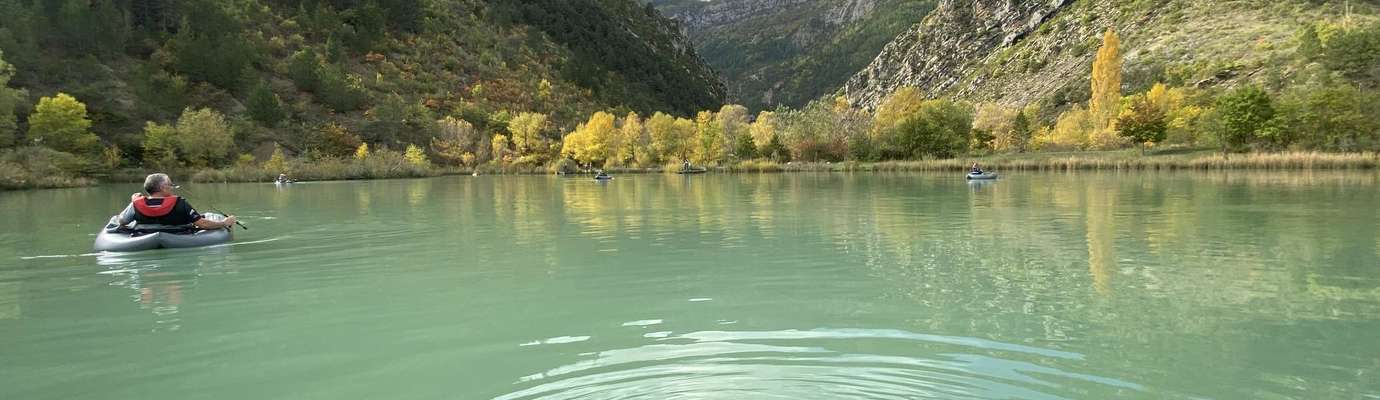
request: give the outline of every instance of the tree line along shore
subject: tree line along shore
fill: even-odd
[[[1380,24],[1356,27],[1323,22],[1301,27],[1293,44],[1304,61],[1290,67],[1289,85],[1245,81],[1230,87],[1155,84],[1142,92],[1122,94],[1123,61],[1116,32],[1108,28],[1092,66],[1086,100],[1058,108],[978,103],[929,96],[912,87],[899,88],[873,111],[856,107],[842,96],[822,98],[797,109],[781,108],[751,114],[746,107],[731,104],[685,116],[656,111],[647,117],[625,108],[594,112],[567,131],[548,112],[508,111],[486,115],[481,128],[468,115],[446,115],[406,104],[378,111],[405,116],[392,135],[408,139],[386,143],[370,142],[341,124],[327,123],[310,129],[308,144],[290,152],[275,144],[266,157],[234,152],[240,120],[209,108],[186,108],[174,122],[146,122],[137,160],[90,132],[92,123],[81,100],[63,93],[40,98],[26,117],[26,130],[19,133],[12,114],[0,128],[0,187],[9,189],[72,186],[131,179],[149,170],[181,172],[196,181],[268,181],[282,172],[301,180],[415,177],[455,173],[577,173],[600,169],[628,172],[675,171],[685,162],[721,171],[750,172],[825,170],[956,170],[975,162],[1003,170],[1147,169],[1247,169],[1376,168],[1380,140],[1380,92],[1370,82],[1379,82]],[[0,109],[12,109],[20,91],[6,85],[13,68],[0,62]],[[250,94],[248,114],[274,114],[272,95]]]

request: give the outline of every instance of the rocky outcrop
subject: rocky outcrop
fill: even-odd
[[[692,35],[699,32],[716,27],[725,26],[763,15],[782,12],[796,7],[814,5],[822,0],[739,0],[737,1],[719,1],[707,2],[699,7],[687,7],[670,12],[668,16],[681,22]]]
[[[950,91],[962,82],[974,65],[1003,48],[1011,46],[1029,35],[1073,1],[1066,0],[1024,1],[1008,0],[942,0],[932,14],[887,45],[870,65],[849,79],[842,91],[854,105],[874,109],[883,98],[902,86],[914,86],[931,95]]]

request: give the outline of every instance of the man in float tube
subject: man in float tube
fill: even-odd
[[[224,220],[218,222],[203,218],[187,201],[173,193],[174,188],[168,175],[161,173],[156,173],[147,176],[143,187],[146,194],[136,193],[131,196],[131,203],[120,215],[118,223],[123,226],[135,221],[139,225],[152,225],[179,226],[192,225],[199,229],[208,230],[231,228],[236,222],[235,216],[226,216]]]

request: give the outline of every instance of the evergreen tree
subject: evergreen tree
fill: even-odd
[[[286,118],[286,113],[279,97],[270,89],[266,83],[260,83],[251,93],[246,105],[248,114],[254,119],[267,126],[275,126]]]
[[[1018,152],[1024,152],[1032,136],[1032,131],[1029,120],[1024,110],[1020,110],[1013,119],[1012,126],[1012,136],[1015,142],[1015,147]]]
[[[206,0],[196,0],[189,3],[185,22],[174,42],[174,53],[178,70],[193,80],[207,82],[224,89],[238,92],[247,88],[244,79],[257,54],[255,49],[240,36],[243,29],[238,21],[217,2]]]

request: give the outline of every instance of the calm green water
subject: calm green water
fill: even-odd
[[[421,180],[307,183],[280,189],[268,184],[189,185],[194,205],[236,211],[249,226],[230,247],[126,254],[89,254],[94,231],[127,200],[135,185],[0,194],[0,399],[594,399],[921,398],[1378,399],[1380,391],[1380,174],[1370,173],[1018,174],[985,185],[937,174],[624,175],[609,184],[559,177],[449,177]]]

